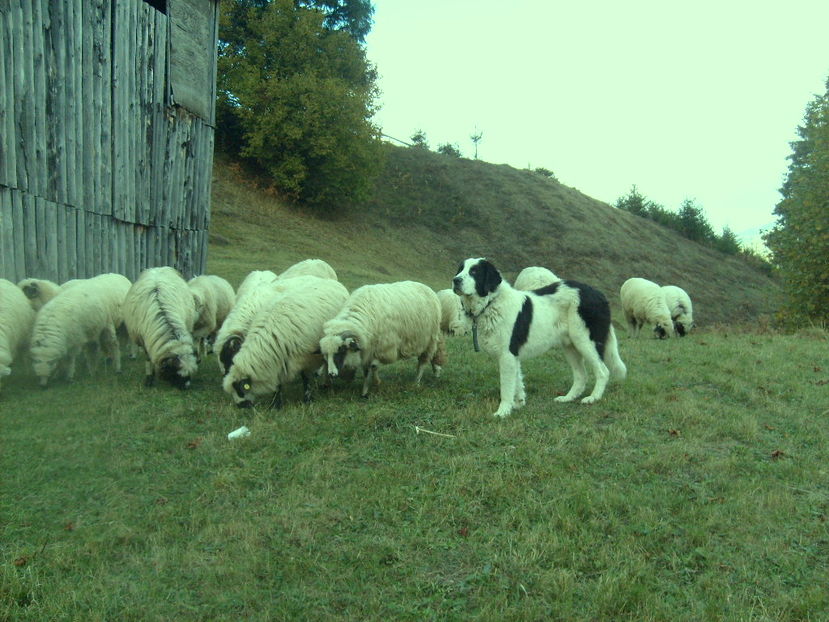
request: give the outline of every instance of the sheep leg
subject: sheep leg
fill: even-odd
[[[66,377],[69,382],[73,381],[75,373],[76,365],[76,354],[77,353],[73,352],[68,355],[66,373]]]
[[[279,385],[277,389],[269,406],[270,409],[278,410],[282,408],[283,404],[282,385]]]
[[[103,340],[106,345],[108,356],[113,359],[114,367],[116,373],[121,373],[121,358],[120,345],[114,325],[110,325],[104,332],[102,336]]]
[[[145,358],[145,375],[144,386],[149,387],[153,386],[155,382],[155,370],[153,365],[149,358],[148,353],[144,350]]]
[[[362,390],[361,397],[367,398],[370,385],[373,379],[377,378],[376,381],[375,383],[379,385],[379,379],[377,376],[377,369],[378,365],[376,362],[372,362],[364,372],[365,376],[363,385]]]
[[[587,381],[587,375],[583,358],[574,345],[566,345],[564,349],[565,356],[572,369],[573,377],[573,383],[567,394],[554,398],[558,402],[570,402],[576,399],[584,392]]]
[[[303,370],[301,373],[301,377],[303,384],[303,402],[307,404],[312,401],[312,394],[310,381],[308,376]]]

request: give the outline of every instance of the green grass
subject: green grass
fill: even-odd
[[[823,620],[829,610],[827,446],[827,334],[820,330],[789,336],[713,327],[714,322],[753,320],[771,310],[775,284],[746,267],[526,171],[394,150],[373,202],[354,213],[325,219],[287,207],[253,188],[251,178],[221,159],[215,169],[209,269],[237,285],[250,269],[283,269],[300,259],[317,256],[331,262],[346,286],[413,278],[437,288],[446,287],[460,258],[480,254],[491,255],[510,277],[526,264],[546,264],[561,275],[599,285],[614,304],[619,285],[632,271],[664,281],[687,275],[703,330],[680,341],[631,340],[618,331],[629,377],[593,406],[556,404],[554,397],[568,388],[570,371],[557,351],[525,364],[528,405],[505,420],[491,418],[498,401],[496,362],[472,351],[468,339],[451,340],[444,376],[413,387],[414,362],[390,365],[368,401],[359,399],[359,381],[319,390],[313,404],[301,405],[299,386],[290,387],[283,411],[238,411],[222,391],[216,361],[204,361],[190,391],[142,386],[143,364],[127,361],[123,375],[101,374],[41,390],[25,364],[17,366],[0,393],[0,620],[637,620]],[[253,431],[248,439],[229,441],[226,434],[244,423]]]
[[[0,618],[19,620],[170,620],[174,619],[463,620],[821,620],[829,609],[827,456],[826,335],[775,336],[716,332],[668,342],[622,339],[621,350],[631,375],[592,407],[552,401],[569,384],[569,372],[559,352],[525,364],[529,404],[504,421],[490,417],[498,405],[495,363],[464,340],[451,340],[445,375],[414,388],[412,361],[385,368],[383,383],[367,402],[359,399],[359,382],[320,390],[313,405],[299,405],[299,387],[292,387],[283,411],[240,411],[221,390],[214,360],[205,362],[190,392],[141,387],[141,364],[129,363],[124,374],[38,389],[35,378],[24,373],[3,388],[3,474]],[[253,430],[250,438],[229,442],[225,435],[243,423]],[[454,437],[416,433],[416,426]]]

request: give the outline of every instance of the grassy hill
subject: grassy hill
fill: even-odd
[[[440,288],[447,287],[459,261],[470,256],[488,256],[511,279],[526,265],[545,265],[561,276],[597,285],[617,307],[619,286],[630,276],[641,276],[663,284],[678,284],[692,295],[698,324],[746,322],[773,311],[778,287],[772,280],[737,258],[694,243],[654,223],[612,207],[532,171],[478,161],[454,158],[424,150],[388,146],[385,170],[377,182],[373,199],[366,204],[331,219],[286,206],[275,197],[257,189],[257,181],[231,162],[218,156],[214,169],[212,237],[208,269],[219,264],[237,284],[250,268],[268,266],[278,271],[302,257],[322,257],[334,266],[347,286],[409,278]]]

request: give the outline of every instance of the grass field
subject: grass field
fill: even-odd
[[[225,162],[215,168],[209,270],[237,284],[251,268],[283,269],[300,258],[321,257],[332,263],[346,287],[413,277],[436,288],[448,287],[455,265],[467,255],[491,254],[509,277],[528,263],[546,263],[561,275],[599,285],[614,303],[623,274],[649,265],[661,275],[688,275],[701,330],[680,341],[630,340],[620,328],[620,349],[630,374],[596,405],[558,404],[553,399],[569,387],[569,368],[558,351],[525,364],[528,405],[503,421],[492,417],[498,398],[496,364],[464,339],[450,339],[444,376],[414,387],[412,360],[383,369],[383,383],[367,401],[359,398],[359,382],[320,389],[312,405],[300,405],[300,386],[290,387],[283,410],[237,410],[222,391],[216,361],[204,361],[189,391],[142,386],[143,363],[128,361],[121,376],[102,372],[40,389],[25,363],[17,365],[0,392],[0,620],[262,620],[377,620],[748,621],[829,619],[829,430],[829,335],[818,329],[790,336],[722,327],[725,318],[753,320],[772,309],[776,284],[747,267],[591,201],[573,190],[507,167],[499,178],[481,162],[436,160],[430,153],[414,173],[406,173],[403,150],[379,202],[358,217],[323,219],[280,205]],[[229,442],[226,434],[244,423],[252,436]],[[554,205],[529,232],[534,211]]]
[[[3,387],[1,620],[824,620],[829,610],[829,494],[827,490],[829,342],[823,331],[792,336],[705,332],[669,342],[621,337],[621,353],[631,373],[595,406],[557,404],[552,399],[569,385],[569,370],[558,352],[525,365],[529,404],[504,421],[490,417],[497,406],[496,365],[463,339],[451,339],[444,376],[414,388],[412,361],[386,367],[382,386],[367,401],[359,400],[359,382],[320,390],[311,406],[299,404],[300,387],[292,387],[283,411],[238,411],[221,390],[215,361],[205,361],[190,391],[141,387],[142,365],[131,361],[122,376],[81,377],[72,385],[58,382],[44,392],[26,372]],[[226,434],[244,423],[252,429],[250,438],[229,442]]]

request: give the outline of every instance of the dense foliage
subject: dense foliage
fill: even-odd
[[[695,204],[694,200],[686,199],[682,204],[678,212],[673,212],[658,204],[648,199],[633,185],[628,195],[618,198],[615,206],[638,216],[652,220],[679,233],[690,240],[712,247],[726,254],[745,254],[756,263],[762,263],[762,259],[751,251],[742,249],[735,233],[729,227],[724,227],[721,235],[716,234],[704,213],[703,209]]]
[[[766,236],[766,241],[773,254],[773,260],[783,278],[786,300],[783,311],[784,319],[794,322],[809,320],[825,324],[829,321],[829,80],[826,92],[808,103],[803,125],[798,128],[799,140],[792,143],[793,151],[787,177],[781,190],[783,198],[774,210],[778,218],[774,229]]]
[[[268,173],[278,191],[307,205],[329,210],[366,198],[380,161],[379,130],[371,123],[377,95],[376,74],[359,42],[370,22],[370,11],[352,25],[341,13],[308,7],[318,4],[333,9],[351,6],[371,8],[366,2],[294,2],[290,0],[233,0],[221,16],[218,70],[217,142],[224,151],[256,163]]]

